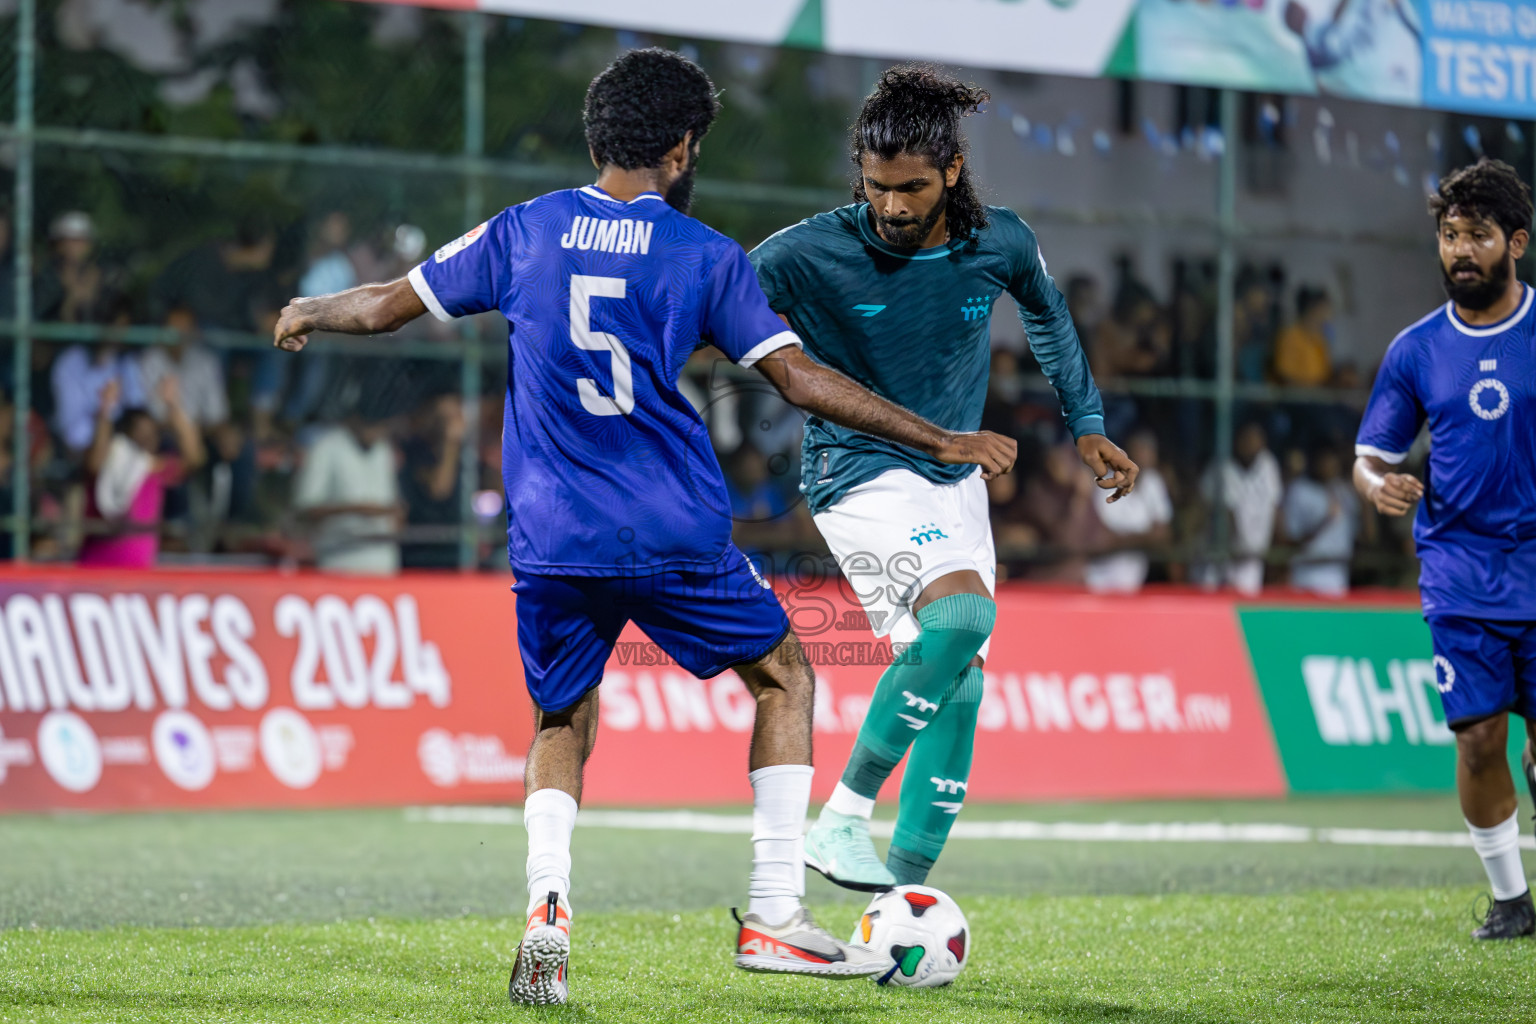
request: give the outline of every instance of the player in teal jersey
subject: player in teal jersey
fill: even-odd
[[[990,365],[989,319],[995,300],[1005,291],[1016,299],[1033,353],[1056,390],[1082,458],[1112,502],[1132,490],[1138,467],[1103,435],[1102,403],[1066,308],[1029,227],[1012,210],[980,204],[965,161],[960,121],[989,97],[931,68],[906,66],[885,72],[851,132],[856,204],[810,218],[769,238],[750,255],[770,304],[803,339],[807,353],[888,399],[950,429],[975,430],[980,424]],[[875,632],[907,646],[881,678],[846,770],[806,841],[806,863],[842,886],[867,890],[925,881],[966,795],[987,643],[995,620],[995,562],[984,483],[973,467],[942,465],[921,453],[812,417],[805,431],[801,486],[818,527],[861,600]],[[867,829],[878,791],[911,747],[889,860],[880,862]]]

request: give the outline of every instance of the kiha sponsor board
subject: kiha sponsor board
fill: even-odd
[[[257,574],[108,576],[35,573],[0,582],[0,809],[383,803],[520,797],[522,758],[530,728],[515,648],[498,650],[512,606],[503,581],[437,578],[373,583]]]
[[[1456,683],[1448,664],[1433,655],[1429,631],[1417,609],[1394,610],[1245,608],[1238,612],[1259,684],[1271,718],[1290,789],[1295,792],[1452,791],[1455,783],[1455,739],[1445,721],[1439,693]],[[1512,728],[1511,755],[1517,763],[1525,732]]]

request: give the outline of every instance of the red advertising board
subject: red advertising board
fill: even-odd
[[[515,641],[514,605],[506,577],[413,575],[387,580],[258,573],[109,573],[29,571],[0,578],[0,809],[287,806],[518,800],[531,722]],[[988,664],[970,798],[988,800],[1280,795],[1285,784],[1230,600],[1195,596],[1111,598],[1004,588]],[[601,734],[586,776],[585,802],[596,806],[743,803],[751,798],[745,772],[755,706],[733,672],[706,681],[687,676],[631,626],[609,662],[600,696]],[[816,796],[829,794],[890,655],[841,586],[778,587],[817,671]]]
[[[1229,599],[1200,596],[1112,598],[1004,587],[989,657],[969,798],[988,800],[1074,799],[1193,796],[1279,796],[1286,784]],[[585,777],[585,800],[595,804],[664,804],[747,801],[751,796],[745,777],[753,706],[733,673],[702,682],[670,665],[631,627],[610,661],[601,693],[601,736]],[[816,798],[828,796],[851,747],[874,688],[890,657],[888,645],[877,645],[855,603],[836,585],[779,589],[818,675],[815,729]]]
[[[307,575],[35,571],[0,577],[0,809],[337,805],[521,799],[523,762],[532,725],[511,623],[513,606],[505,578],[428,576],[376,581]]]

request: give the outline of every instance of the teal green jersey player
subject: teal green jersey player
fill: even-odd
[[[1009,209],[981,206],[966,168],[960,122],[988,96],[931,68],[908,67],[886,71],[852,128],[852,154],[858,169],[855,204],[818,215],[773,235],[749,255],[771,305],[803,340],[807,354],[948,430],[975,430],[981,421],[990,364],[989,317],[1004,291],[1016,299],[1032,350],[1055,390],[1084,460],[1113,501],[1133,488],[1137,468],[1103,433],[1102,403],[1077,336],[1030,228]],[[889,635],[905,651],[881,678],[841,781],[806,839],[806,863],[840,885],[864,890],[925,881],[967,793],[987,642],[995,621],[995,562],[985,486],[973,467],[943,465],[922,453],[813,417],[805,428],[801,486],[818,527],[858,596],[877,635]],[[896,829],[886,863],[874,851],[868,828],[877,793],[910,748]]]

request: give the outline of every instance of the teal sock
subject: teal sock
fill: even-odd
[[[900,884],[920,884],[942,851],[965,798],[973,759],[975,726],[983,690],[983,670],[969,665],[959,674],[933,722],[914,740],[901,789],[899,810],[888,865]],[[898,869],[896,851],[904,853]]]
[[[966,593],[940,598],[923,607],[915,616],[922,629],[918,637],[881,676],[841,781],[859,795],[873,799],[912,743],[930,727],[957,675],[967,666],[990,634],[996,617],[996,604],[988,597]]]
[[[889,849],[886,865],[895,878],[897,885],[920,885],[924,883],[930,870],[934,866],[935,860],[918,853],[898,847],[893,844]]]

